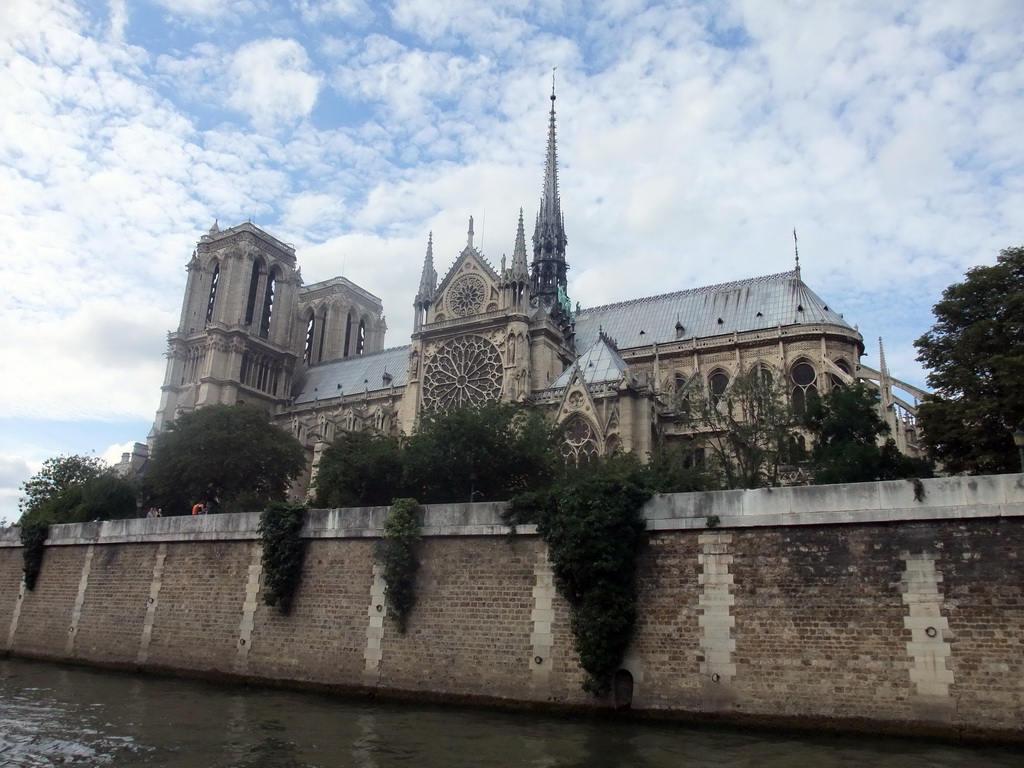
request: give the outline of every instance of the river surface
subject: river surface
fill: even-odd
[[[186,680],[145,677],[5,659],[0,662],[0,766],[161,766],[169,768],[323,768],[464,767],[603,768],[843,767],[986,768],[1024,765],[1024,749],[992,747],[963,747],[925,741],[866,737],[798,736],[641,722],[575,719],[477,709],[371,703],[326,695],[215,685]]]

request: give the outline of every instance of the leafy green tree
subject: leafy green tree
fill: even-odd
[[[477,406],[467,406],[447,411],[422,413],[417,431],[404,442],[406,490],[424,503],[505,500],[518,492],[546,484],[551,478],[556,432],[541,414],[511,404],[492,402]]]
[[[928,462],[902,455],[892,438],[886,438],[891,429],[879,414],[879,393],[861,382],[836,389],[822,397],[812,396],[808,401],[803,422],[813,438],[812,460],[815,484],[887,480],[910,477],[926,477],[932,474]]]
[[[120,477],[98,457],[70,455],[47,459],[38,473],[21,486],[25,494],[19,501],[22,523],[33,521],[47,524],[80,522],[131,517],[137,510],[135,487],[130,482]]]
[[[243,511],[261,508],[274,501],[284,501],[289,484],[307,467],[303,448],[297,439],[272,424],[263,408],[252,404],[218,405],[204,407],[184,414],[166,427],[155,441],[152,458],[143,481],[143,494],[147,505],[162,507],[165,515],[187,515],[195,502],[210,502],[213,507],[229,511]]]
[[[765,370],[757,370],[747,375],[739,376],[722,392],[690,389],[681,393],[677,404],[681,419],[689,423],[704,439],[704,443],[710,451],[709,470],[719,476],[722,486],[729,488],[754,488],[778,485],[778,467],[788,459],[794,434],[794,417],[788,405],[782,383],[777,381]]]
[[[967,271],[965,281],[949,286],[934,308],[936,324],[915,342],[919,359],[930,371],[926,379],[935,393],[919,406],[918,415],[927,452],[948,472],[973,474],[1019,471],[1018,458],[1010,432],[1024,423],[1024,251],[1024,246],[1001,251],[994,266],[978,266]]]
[[[397,438],[357,432],[340,434],[321,456],[313,486],[315,506],[323,508],[390,505],[395,498],[404,496],[404,452]]]

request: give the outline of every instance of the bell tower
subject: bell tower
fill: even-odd
[[[286,404],[297,361],[293,341],[298,291],[302,281],[293,249],[249,222],[221,231],[216,222],[206,235],[201,237],[186,268],[188,276],[178,329],[168,334],[167,367],[151,439],[181,412],[216,403],[253,402],[263,404],[272,416]]]

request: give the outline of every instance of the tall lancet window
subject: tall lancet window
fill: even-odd
[[[269,338],[273,308],[274,296],[277,278],[277,273],[275,269],[268,274],[264,298],[261,319],[259,334],[261,338]]]
[[[304,350],[304,362],[307,366],[313,363],[313,357],[314,341],[316,333],[316,317],[314,313],[310,312],[307,324],[306,335]]]
[[[355,355],[363,355],[365,350],[366,328],[365,320],[360,320],[356,342],[356,346]]]
[[[208,305],[206,315],[206,323],[212,322],[213,317],[220,271],[219,264],[215,264],[212,276],[210,289],[208,299]]]
[[[253,324],[255,318],[259,287],[260,280],[263,269],[263,260],[257,259],[253,264],[246,309],[245,318],[245,325],[250,326]]]

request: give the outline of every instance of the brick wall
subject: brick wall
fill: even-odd
[[[1024,736],[1024,475],[926,482],[926,500],[918,503],[906,483],[659,497],[645,508],[652,539],[640,562],[639,629],[622,667],[632,675],[632,706],[639,709],[878,727]],[[544,546],[528,526],[510,543],[491,505],[425,508],[415,608],[404,636],[388,616],[373,550],[387,509],[310,512],[305,574],[288,617],[260,602],[262,570],[255,515],[228,515],[53,527],[37,587],[20,598],[21,549],[13,531],[0,532],[0,636],[11,654],[121,666],[302,682],[444,697],[471,696],[522,702],[608,707],[582,691],[565,602],[556,594]]]

